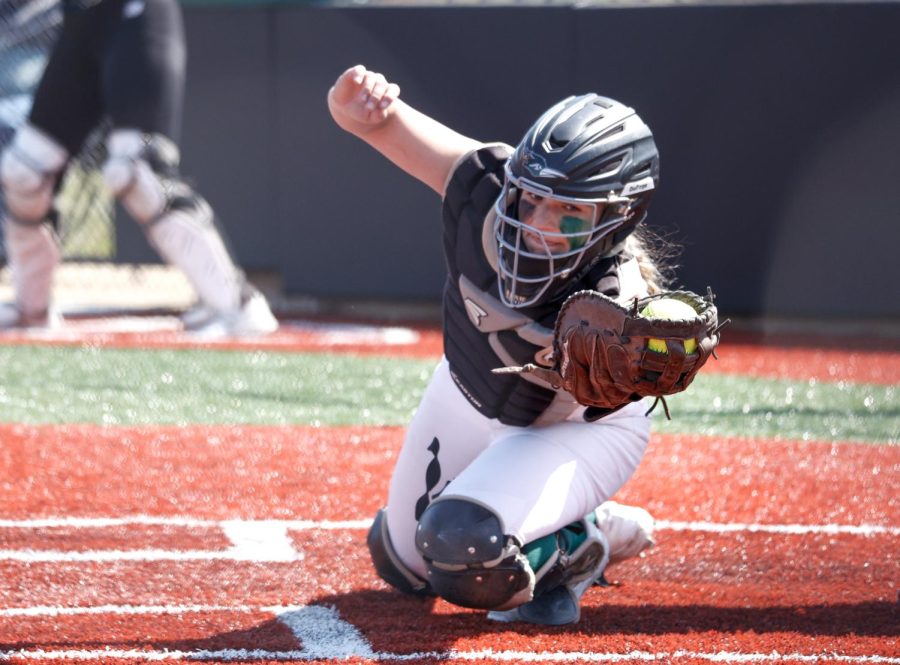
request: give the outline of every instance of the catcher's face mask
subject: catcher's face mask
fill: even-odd
[[[603,198],[585,199],[556,196],[549,188],[513,175],[507,164],[503,189],[495,204],[494,236],[498,246],[498,274],[501,300],[509,307],[528,307],[539,303],[555,293],[551,287],[567,279],[588,258],[592,258],[596,252],[590,251],[598,242],[625,222],[629,216],[632,199],[609,192]]]

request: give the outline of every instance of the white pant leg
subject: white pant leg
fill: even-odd
[[[424,563],[415,546],[415,531],[421,511],[461,472],[489,445],[498,424],[479,413],[463,396],[451,378],[448,362],[444,357],[437,367],[409,427],[391,479],[386,515],[391,541],[399,557],[410,569],[423,578],[426,574]]]
[[[515,536],[523,543],[531,542],[585,516],[618,491],[635,471],[645,451],[650,432],[650,418],[645,415],[646,405],[638,401],[593,424],[580,419],[581,410],[569,420],[543,427],[505,427],[495,435],[493,443],[457,476],[441,496],[468,498],[484,505],[500,516],[506,534]]]

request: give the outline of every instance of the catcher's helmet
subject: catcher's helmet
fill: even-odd
[[[528,131],[506,164],[504,187],[495,205],[494,236],[498,246],[499,293],[504,303],[512,307],[525,307],[551,301],[563,295],[570,278],[581,278],[599,258],[619,252],[624,240],[644,218],[659,175],[658,151],[649,128],[632,109],[614,100],[593,94],[568,97],[547,110]],[[593,220],[580,226],[562,224],[558,232],[549,232],[528,224],[520,212],[520,198],[523,190],[538,196],[589,209]]]

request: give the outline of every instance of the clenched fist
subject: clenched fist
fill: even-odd
[[[382,74],[370,71],[364,65],[357,65],[342,72],[330,90],[328,96],[328,103],[331,114],[339,126],[354,133],[361,133],[382,123],[388,116],[391,110],[391,105],[397,100],[400,90],[397,84],[389,83]]]

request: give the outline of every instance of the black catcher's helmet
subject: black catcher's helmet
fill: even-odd
[[[592,94],[568,97],[547,110],[528,131],[506,164],[504,186],[495,206],[494,236],[498,246],[498,268],[500,297],[507,306],[526,307],[550,301],[562,295],[571,279],[580,279],[598,259],[620,251],[625,239],[646,216],[646,210],[659,178],[659,155],[650,129],[631,108],[611,99]],[[592,209],[593,222],[581,225],[562,225],[558,232],[543,231],[522,221],[519,214],[520,197],[523,190],[541,197]],[[524,242],[527,233],[531,243]]]

